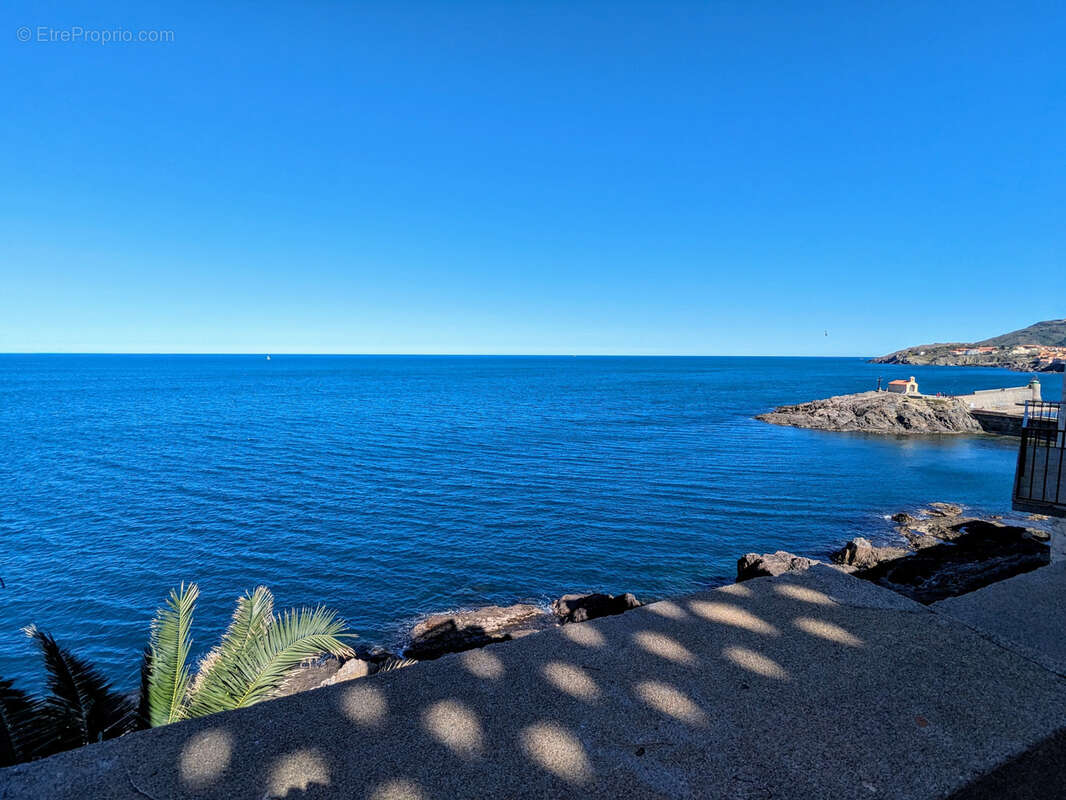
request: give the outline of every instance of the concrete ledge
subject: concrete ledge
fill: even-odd
[[[241,710],[137,734],[0,772],[0,798],[105,798],[171,800],[175,798],[536,798],[942,798],[1050,736],[1066,719],[1066,681],[959,624],[835,569],[820,568],[799,574],[755,580],[532,636],[368,679],[326,688]]]

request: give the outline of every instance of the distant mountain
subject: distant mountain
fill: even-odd
[[[1066,347],[1066,319],[1039,322],[1022,329],[978,342],[977,346],[992,346],[1003,347],[1032,344],[1054,347]]]
[[[1022,329],[973,343],[939,343],[914,346],[871,360],[876,363],[959,366],[993,366],[1028,372],[1062,372],[1066,363],[1066,319],[1039,322]]]

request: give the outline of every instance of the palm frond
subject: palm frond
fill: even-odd
[[[143,651],[140,669],[140,682],[137,709],[137,729],[143,729],[151,727],[150,696],[150,688],[153,665],[151,645],[146,645]]]
[[[31,759],[34,753],[31,738],[34,719],[39,709],[39,702],[24,692],[14,687],[11,681],[0,678],[0,767],[10,766]]]
[[[194,703],[197,715],[248,706],[277,695],[288,676],[304,662],[326,654],[342,657],[354,655],[351,648],[341,640],[347,623],[337,617],[336,612],[323,608],[305,609],[287,611],[273,618],[262,634],[250,643],[243,653],[224,669],[218,663],[212,670],[211,691],[206,683],[197,694]]]
[[[115,691],[103,675],[90,664],[59,645],[50,634],[31,626],[23,630],[39,645],[44,661],[48,694],[43,701],[38,719],[42,740],[37,754],[45,755],[122,735],[135,727],[136,710],[128,699]]]
[[[393,671],[420,663],[415,659],[400,658],[390,658],[379,665],[370,673],[374,675]]]
[[[250,648],[264,636],[273,619],[273,594],[264,586],[259,586],[254,591],[247,593],[238,599],[232,619],[219,645],[211,650],[201,661],[191,690],[190,716],[200,716],[209,713],[221,706],[228,707],[237,700],[230,694],[230,682],[226,678],[246,656]]]
[[[149,678],[147,703],[149,720],[152,727],[168,724],[184,718],[187,714],[187,697],[190,680],[188,658],[191,648],[191,623],[199,592],[197,584],[183,585],[177,590],[171,590],[166,606],[158,609],[152,623],[150,637],[151,665]]]

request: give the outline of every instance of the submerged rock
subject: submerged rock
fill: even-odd
[[[748,553],[738,559],[736,583],[759,577],[771,577],[790,572],[805,570],[818,562],[813,559],[798,556],[785,551],[778,551],[771,554]]]
[[[904,548],[884,546],[883,547],[875,546],[865,538],[857,537],[846,544],[845,547],[833,554],[832,559],[835,563],[847,566],[853,566],[859,569],[864,569],[872,567],[884,561],[888,561],[909,555],[911,551]]]
[[[536,606],[528,604],[517,604],[507,607],[489,606],[472,610],[431,616],[416,624],[410,632],[410,643],[404,652],[405,657],[420,660],[434,659],[447,653],[459,652],[514,638],[526,632],[546,627],[553,622],[546,612]]]
[[[599,593],[589,594],[567,594],[552,603],[552,610],[561,623],[575,623],[610,615],[619,614],[643,604],[632,594],[614,595]]]
[[[928,504],[926,512],[929,516],[938,517],[957,517],[961,515],[963,510],[963,506],[955,503],[937,502],[933,502]]]
[[[946,397],[907,396],[903,394],[871,391],[857,394],[837,396],[796,405],[782,406],[769,413],[758,415],[757,419],[773,424],[833,431],[850,431],[900,435],[982,433],[982,428],[962,401]]]

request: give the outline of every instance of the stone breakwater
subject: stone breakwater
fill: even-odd
[[[871,391],[857,394],[836,396],[795,405],[781,406],[770,412],[759,415],[755,418],[772,424],[830,431],[846,431],[899,435],[944,434],[961,434],[982,433],[982,427],[962,401],[946,397],[911,397],[901,394]]]

